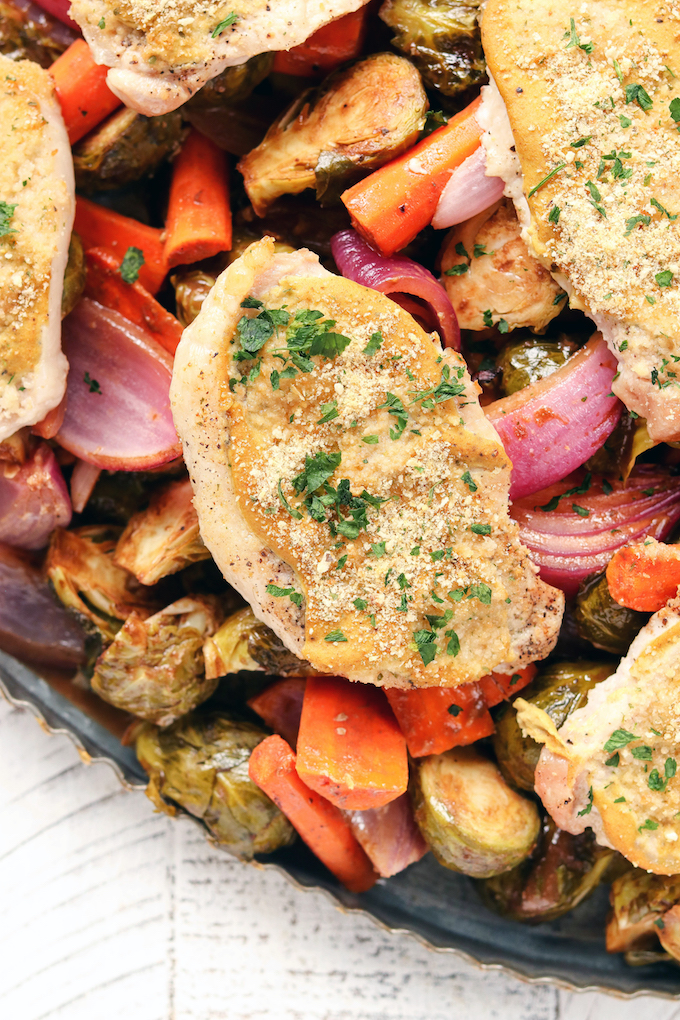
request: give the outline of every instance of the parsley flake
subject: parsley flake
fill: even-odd
[[[143,251],[135,246],[129,246],[124,256],[119,269],[120,275],[124,282],[131,284],[137,281],[141,267],[145,262]]]
[[[331,643],[337,643],[346,642],[348,640],[341,630],[337,629],[331,631],[324,636],[324,641]]]
[[[16,204],[10,204],[0,200],[0,238],[17,232],[16,230],[10,227],[10,222],[17,206]]]
[[[99,382],[95,378],[90,377],[89,372],[86,371],[84,374],[84,382],[89,388],[89,393],[95,393],[99,395],[103,395]]]
[[[625,97],[626,105],[635,102],[645,112],[649,111],[653,105],[653,101],[642,85],[638,83],[631,83],[625,86]]]
[[[238,19],[236,12],[232,11],[223,21],[219,22],[211,34],[211,38],[216,38],[227,28],[232,26]]]
[[[579,817],[585,816],[591,812],[593,804],[593,790],[591,785],[589,790],[588,797],[588,802],[585,808],[577,813]]]

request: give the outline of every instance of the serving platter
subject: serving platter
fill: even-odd
[[[483,969],[502,970],[531,983],[553,983],[570,990],[602,991],[627,998],[650,993],[666,998],[680,998],[680,969],[670,963],[631,968],[620,955],[607,954],[604,943],[604,925],[608,907],[608,887],[602,886],[596,894],[562,919],[530,927],[499,918],[483,905],[471,880],[442,868],[430,854],[390,880],[381,879],[369,892],[359,895],[350,893],[332,877],[299,840],[296,844],[260,859],[257,865],[276,868],[299,889],[323,891],[343,910],[360,911],[390,933],[410,934],[434,951],[452,952]],[[0,692],[16,707],[28,708],[45,730],[69,736],[85,762],[107,762],[127,789],[144,790],[147,780],[132,748],[122,745],[123,713],[110,712],[95,696],[73,684],[68,676],[52,673],[42,676],[0,650]]]

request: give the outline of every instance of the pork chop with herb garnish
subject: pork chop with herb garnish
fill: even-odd
[[[506,671],[547,655],[556,641],[563,607],[563,595],[540,580],[508,514],[510,464],[492,425],[486,420],[461,357],[424,332],[406,311],[383,295],[325,271],[311,252],[274,255],[274,242],[267,238],[253,245],[221,275],[194,322],[185,330],[176,355],[171,394],[173,413],[193,485],[201,535],[223,573],[288,647],[323,672],[389,686],[454,686],[502,668]]]

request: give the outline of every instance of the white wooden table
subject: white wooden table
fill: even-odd
[[[361,916],[340,913],[322,894],[296,891],[276,872],[245,866],[210,848],[192,823],[156,815],[143,794],[124,792],[112,771],[104,765],[84,766],[67,738],[44,734],[30,713],[12,709],[0,700],[0,1020],[432,1020],[680,1020],[680,1004],[647,997],[625,1002],[601,995],[565,993],[548,986],[530,986],[498,973],[481,972],[452,955],[430,952],[408,936],[391,936]]]

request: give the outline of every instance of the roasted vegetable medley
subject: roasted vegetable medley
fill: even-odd
[[[292,0],[259,1],[208,26],[205,13],[151,30],[112,8],[94,25],[84,2],[3,0],[0,4],[0,122],[6,128],[0,190],[0,647],[37,668],[67,671],[75,688],[106,703],[110,728],[136,748],[155,808],[200,819],[212,841],[244,861],[275,852],[300,837],[341,882],[358,894],[432,854],[442,867],[470,876],[488,909],[522,924],[551,921],[576,908],[603,882],[611,883],[611,915],[602,939],[632,965],[680,959],[680,726],[680,431],[677,266],[656,264],[679,231],[680,100],[672,71],[662,98],[644,68],[663,47],[656,20],[631,58],[605,59],[591,0],[553,36],[553,14],[532,38],[533,64],[508,56],[525,31],[488,0],[395,0],[331,3],[328,15]],[[525,122],[531,95],[537,124],[541,83],[558,70],[563,105],[577,79],[608,98],[604,127],[598,100],[572,140]],[[651,109],[660,131],[673,128],[662,159],[650,158],[646,118]],[[279,12],[289,17],[290,39],[274,26]]]

